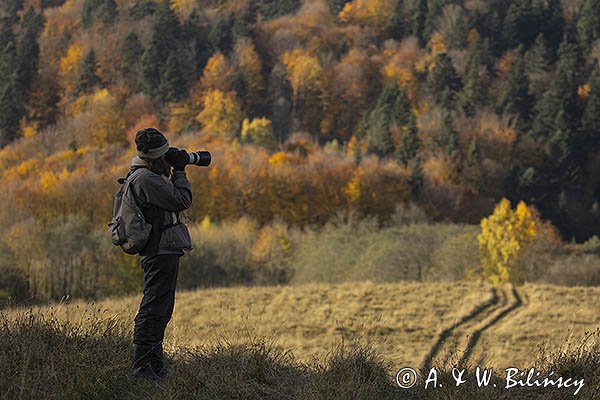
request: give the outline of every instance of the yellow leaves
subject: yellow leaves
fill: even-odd
[[[60,64],[60,73],[65,74],[71,72],[80,64],[83,58],[83,51],[81,47],[77,43],[73,43],[69,48],[66,55],[61,59]]]
[[[286,52],[283,57],[283,62],[286,68],[287,77],[291,84],[296,98],[301,91],[319,88],[320,83],[319,80],[322,72],[322,68],[317,57],[311,54],[309,51],[301,49],[293,49],[295,50]]]
[[[83,60],[83,49],[77,43],[73,43],[69,48],[66,55],[60,60],[60,65],[59,69],[61,77],[72,77],[70,78],[78,77],[80,72],[82,60]]]
[[[51,171],[43,171],[40,176],[40,186],[43,193],[51,193],[55,190],[58,180],[57,176]]]
[[[268,164],[272,166],[282,165],[290,160],[290,158],[288,154],[284,152],[275,152],[268,160]]]
[[[194,9],[197,0],[170,0],[170,6],[173,11],[175,11],[181,19],[186,19],[191,13]]]
[[[355,0],[347,3],[339,14],[339,18],[342,22],[352,24],[366,25],[371,27],[378,33],[382,33],[386,31],[389,26],[396,5],[396,1],[384,0]]]
[[[423,58],[423,51],[419,48],[417,40],[405,40],[395,49],[391,49],[384,51],[385,63],[382,69],[383,75],[386,76],[388,81],[395,80],[399,86],[407,89],[410,97],[412,92],[416,87],[417,79],[415,73],[417,65]]]
[[[209,180],[210,178],[213,182],[214,181],[218,178],[220,171],[217,166],[212,166],[209,173]]]
[[[352,179],[348,183],[344,191],[347,197],[350,204],[354,204],[358,201],[361,196],[362,188],[362,182],[364,178],[364,170],[360,165],[356,170]]]
[[[23,129],[22,134],[22,136],[26,138],[28,138],[33,137],[37,135],[37,131],[33,127],[29,126],[27,126]]]
[[[204,105],[203,109],[196,118],[203,126],[203,132],[214,133],[228,137],[234,136],[239,130],[242,114],[240,107],[233,92],[226,92],[216,89],[208,91],[205,95],[203,101]]]
[[[467,37],[467,42],[468,48],[472,48],[479,40],[480,39],[480,35],[477,29],[473,28],[469,30]]]
[[[246,39],[238,41],[235,47],[235,56],[239,70],[240,70],[244,79],[246,92],[245,96],[245,102],[251,106],[255,106],[261,103],[262,99],[261,92],[264,88],[265,84],[262,74],[262,62],[254,46],[251,41]]]
[[[25,178],[37,174],[40,170],[41,165],[40,160],[36,158],[32,158],[32,159],[24,161],[17,165],[13,167],[8,169],[4,172],[3,179],[6,180],[12,179],[16,177]]]
[[[412,68],[408,68],[394,63],[388,63],[384,68],[384,73],[388,80],[396,80],[399,86],[405,88],[410,89],[414,86],[416,82],[416,78],[412,70]]]
[[[435,156],[428,159],[423,165],[423,172],[428,181],[434,182],[438,185],[446,185],[454,183],[457,179],[457,175],[455,166],[449,158],[442,156]]]
[[[206,90],[211,89],[217,89],[227,93],[231,88],[231,83],[234,70],[225,56],[221,52],[217,52],[209,59],[205,68],[200,82],[202,89]]]
[[[509,79],[511,74],[512,74],[513,66],[516,60],[517,56],[514,51],[508,51],[500,58],[496,64],[496,68],[498,72],[499,76],[500,76],[504,79]]]
[[[445,41],[446,38],[440,33],[439,32],[435,32],[432,36],[429,42],[429,46],[431,50],[431,54],[434,58],[438,55],[447,51],[447,47]]]
[[[503,127],[496,132],[496,136],[500,141],[501,143],[505,145],[509,148],[512,146],[516,139],[517,135],[517,133],[515,129],[511,127]]]
[[[190,128],[195,120],[195,116],[197,113],[197,111],[189,102],[185,101],[184,102],[172,103],[169,108],[168,130],[171,132],[180,133],[189,128]]]
[[[578,92],[579,97],[585,100],[589,97],[590,91],[590,84],[588,83],[585,84],[578,87],[578,89],[577,94]]]
[[[252,142],[265,147],[274,147],[276,144],[276,139],[273,133],[272,125],[270,120],[266,118],[254,118],[251,122],[246,117],[242,124],[241,136],[243,140]]]
[[[209,216],[208,215],[204,217],[200,224],[200,226],[202,230],[206,230],[210,229],[213,225]]]
[[[359,141],[355,135],[353,135],[349,141],[347,145],[346,153],[347,157],[354,157],[356,146],[360,145]]]
[[[429,44],[430,53],[420,59],[415,65],[415,69],[420,73],[427,71],[431,71],[435,66],[435,61],[437,56],[447,51],[447,47],[445,43],[446,39],[441,33],[435,32],[430,39]]]
[[[525,247],[532,243],[536,238],[538,229],[536,225],[536,221],[531,211],[525,203],[521,201],[513,211],[508,199],[502,199],[495,209],[492,215],[481,221],[481,232],[478,238],[481,260],[484,276],[492,283],[496,285],[508,282],[517,282],[522,278],[518,266],[519,257],[522,253]]]
[[[114,96],[106,89],[100,89],[91,94],[81,96],[67,107],[67,115],[75,117],[85,114],[87,118],[85,118],[87,125],[87,132],[78,132],[81,134],[92,138],[95,144],[100,145],[116,142],[125,141],[127,137],[124,135],[125,127],[125,121],[119,109],[118,103]]]
[[[78,98],[71,104],[69,106],[67,111],[70,116],[76,116],[81,114],[89,110],[93,110],[99,107],[108,106],[113,105],[115,100],[114,98],[107,89],[98,89],[95,93],[87,95],[83,95]]]

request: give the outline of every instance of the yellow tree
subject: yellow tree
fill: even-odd
[[[204,132],[216,133],[230,138],[234,136],[239,130],[242,117],[242,113],[239,105],[233,92],[226,92],[216,89],[212,89],[205,94],[203,102],[203,110],[197,115],[196,119],[202,124],[202,128]]]
[[[481,232],[478,237],[480,256],[484,277],[489,280],[492,284],[496,285],[508,282],[517,282],[522,279],[521,272],[518,267],[519,258],[522,254],[524,249],[535,240],[537,233],[536,223],[531,211],[524,202],[520,202],[513,211],[510,202],[506,199],[502,199],[495,209],[492,215],[481,220]]]
[[[293,93],[293,107],[292,111],[294,116],[298,108],[299,101],[306,103],[308,107],[320,104],[317,95],[320,85],[320,81],[322,72],[322,68],[318,58],[310,53],[309,51],[297,48],[284,54],[283,58],[283,62],[286,68],[286,75],[292,87]],[[305,112],[303,115],[305,120],[310,120],[317,121],[321,118],[314,118],[315,116]],[[313,99],[309,99],[311,93],[315,95]]]
[[[81,73],[83,57],[83,49],[77,43],[73,43],[69,48],[65,56],[61,59],[59,68],[62,85],[68,94],[73,93],[75,89],[77,81]]]
[[[277,145],[277,141],[273,133],[272,125],[270,120],[266,118],[254,118],[251,122],[246,117],[242,124],[241,136],[243,141],[251,141],[258,145],[272,149]]]
[[[231,82],[234,74],[234,70],[225,56],[221,52],[217,52],[209,59],[201,77],[200,84],[202,90],[217,89],[226,92],[231,90]]]
[[[243,100],[247,110],[252,111],[264,101],[262,94],[265,87],[265,83],[262,74],[262,63],[254,45],[247,39],[242,39],[235,45],[235,56],[238,67],[244,79],[246,93]]]
[[[357,49],[352,49],[335,65],[325,69],[323,73],[321,99],[323,111],[323,118],[321,122],[321,133],[326,136],[333,135],[344,140],[349,139],[359,122],[363,112],[369,108],[379,93],[378,88],[379,75],[377,70],[377,66],[373,63],[365,52]]]
[[[292,51],[284,53],[283,62],[286,67],[287,77],[291,84],[295,98],[299,95],[301,91],[316,88],[319,86],[319,80],[322,69],[318,58],[310,53],[309,51],[301,49],[295,49]]]
[[[364,25],[368,26],[375,30],[378,34],[385,32],[389,26],[396,6],[396,1],[392,0],[356,0],[346,3],[339,15],[340,20],[346,23]]]
[[[195,0],[170,0],[170,6],[178,15],[184,21],[191,13],[194,9],[196,2]]]

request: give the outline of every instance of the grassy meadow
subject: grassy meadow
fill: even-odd
[[[442,331],[456,324],[455,332],[444,341],[440,357],[452,349],[461,353],[466,347],[465,338],[507,306],[501,300],[461,325],[460,321],[482,305],[489,304],[495,290],[489,285],[472,283],[443,283],[427,284],[409,283],[381,284],[358,282],[339,284],[311,284],[294,286],[217,288],[178,292],[173,319],[167,330],[165,342],[168,348],[199,346],[210,346],[221,338],[263,338],[292,351],[299,360],[307,361],[314,357],[322,357],[343,341],[369,342],[377,352],[396,367],[420,366]],[[525,368],[534,362],[536,353],[543,348],[549,351],[558,350],[600,327],[600,289],[577,287],[570,288],[528,284],[517,289],[523,302],[483,331],[472,352],[472,359],[494,368],[505,368],[513,365]],[[90,303],[81,301],[34,308],[36,312],[77,323],[97,313],[103,318],[114,318],[131,325],[140,299],[139,295]],[[509,288],[497,289],[501,297]],[[13,309],[8,312],[9,316],[23,310]]]
[[[114,298],[94,303],[77,301],[27,308],[7,308],[0,316],[0,361],[5,367],[0,370],[0,390],[5,398],[36,398],[43,393],[45,398],[99,398],[354,399],[404,399],[407,393],[422,399],[573,398],[572,391],[562,389],[504,391],[496,388],[476,388],[470,383],[458,389],[423,390],[419,385],[407,392],[397,387],[393,379],[399,369],[408,366],[418,369],[434,366],[439,369],[440,380],[451,381],[451,368],[455,363],[470,370],[477,364],[499,371],[509,367],[530,368],[586,379],[586,385],[578,398],[597,399],[600,373],[598,329],[600,325],[600,289],[576,287],[570,288],[529,284],[516,288],[506,286],[498,288],[476,283],[410,283],[380,284],[363,282],[335,284],[311,284],[292,286],[216,288],[180,292],[177,296],[174,318],[167,331],[165,342],[170,370],[169,378],[157,385],[133,380],[129,372],[131,326],[139,296]]]

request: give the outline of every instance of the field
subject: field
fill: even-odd
[[[495,289],[484,284],[457,283],[418,284],[414,283],[376,284],[367,282],[332,285],[314,284],[295,286],[220,288],[178,292],[174,316],[167,330],[166,343],[167,347],[209,346],[220,338],[263,338],[292,351],[299,360],[307,361],[312,357],[323,357],[343,340],[369,342],[380,355],[395,367],[425,365],[428,357],[442,364],[450,357],[467,357],[488,367],[501,368],[512,366],[523,368],[534,366],[535,356],[542,349],[549,351],[561,349],[569,341],[576,342],[586,333],[600,328],[600,288],[567,288],[552,286],[530,285],[514,288],[508,286]],[[82,302],[39,308],[43,313],[78,321],[99,310],[105,318],[114,317],[131,322],[140,298],[134,296],[103,301],[92,305]]]
[[[340,399],[373,400],[410,398],[423,399],[572,399],[575,388],[505,388],[502,374],[494,375],[490,385],[480,389],[473,378],[459,388],[448,385],[434,389],[423,388],[425,373],[435,366],[441,383],[453,382],[452,367],[459,366],[474,378],[476,365],[502,372],[509,367],[542,371],[585,381],[578,398],[600,399],[600,317],[597,313],[600,302],[600,289],[533,285],[494,287],[472,283],[419,284],[413,283],[383,284],[364,283],[312,284],[294,286],[218,288],[178,292],[174,319],[167,331],[166,348],[170,373],[159,385],[135,380],[130,373],[131,324],[139,297],[114,298],[97,303],[71,302],[31,308],[11,308],[0,314],[0,370],[0,391],[2,398],[95,399],[117,398],[121,399]],[[399,388],[395,382],[396,373],[403,367],[412,367],[421,374],[417,385],[408,391]]]

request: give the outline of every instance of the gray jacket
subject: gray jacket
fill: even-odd
[[[140,168],[144,169],[132,177],[131,186],[137,201],[148,222],[153,225],[148,244],[140,253],[141,256],[151,256],[159,254],[183,254],[183,251],[161,248],[160,243],[162,227],[181,222],[182,212],[190,207],[192,202],[192,192],[190,183],[187,178],[185,171],[174,171],[171,179],[153,172],[146,168],[147,164],[144,160],[138,157],[133,157],[131,164],[132,171]]]

